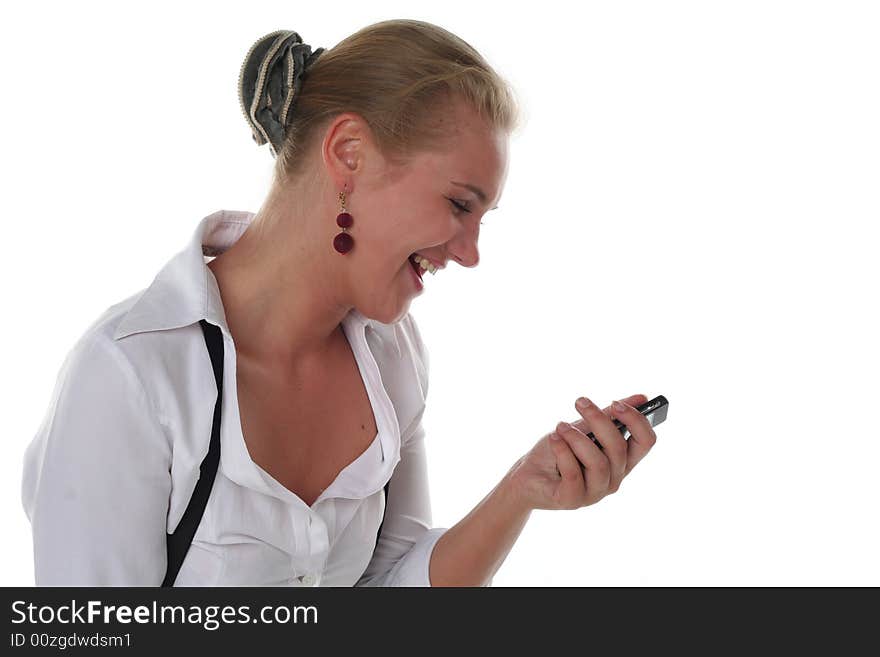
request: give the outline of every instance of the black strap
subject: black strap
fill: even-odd
[[[200,323],[212,364],[217,390],[217,397],[214,410],[212,433],[208,452],[200,466],[200,475],[190,501],[174,533],[167,535],[167,571],[161,587],[172,587],[200,522],[212,488],[220,458],[220,423],[221,417],[224,350],[221,330],[216,326],[202,319]]]
[[[374,545],[374,553],[384,524],[385,514],[387,510],[388,502],[388,494],[390,483],[390,479],[384,487],[384,491],[385,497],[383,511],[383,517],[376,535],[376,541]]]
[[[224,350],[221,329],[203,319],[200,322],[213,368],[217,391],[210,445],[206,456],[200,466],[200,475],[191,499],[174,533],[167,535],[167,571],[161,587],[172,587],[187,553],[202,517],[213,485],[220,458],[220,436]],[[384,486],[386,510],[390,480]],[[377,545],[384,521],[385,510],[376,538]]]

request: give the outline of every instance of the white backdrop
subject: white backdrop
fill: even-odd
[[[612,497],[578,511],[536,511],[493,582],[497,585],[880,585],[877,476],[880,436],[873,413],[878,395],[878,220],[880,216],[880,12],[872,2],[459,2],[336,2],[311,7],[299,2],[199,3],[36,2],[5,4],[0,22],[3,86],[2,129],[2,394],[4,423],[0,478],[4,544],[0,585],[33,585],[30,527],[19,498],[23,451],[39,426],[63,358],[89,324],[106,308],[148,285],[162,264],[184,247],[199,220],[217,209],[257,210],[269,186],[272,162],[268,147],[256,147],[237,103],[236,84],[241,60],[254,39],[274,29],[296,29],[312,47],[329,47],[362,26],[390,18],[415,18],[440,24],[470,42],[517,88],[527,123],[511,142],[511,168],[499,209],[485,215],[478,268],[451,267],[431,278],[411,307],[431,353],[431,380],[426,422],[435,526],[451,526],[476,505],[515,461],[560,420],[575,420],[574,399],[584,394],[603,406],[630,393],[663,394],[670,400],[669,419],[657,428],[658,444]]]

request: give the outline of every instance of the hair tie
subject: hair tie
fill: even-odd
[[[238,90],[242,110],[251,128],[254,141],[259,145],[269,143],[273,157],[277,157],[282,145],[288,120],[294,100],[298,95],[303,74],[326,49],[319,48],[312,52],[311,46],[302,42],[301,37],[295,31],[279,30],[263,36],[252,45],[245,58],[239,75]]]

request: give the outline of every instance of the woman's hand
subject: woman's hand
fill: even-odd
[[[648,420],[633,407],[648,401],[646,396],[638,394],[622,399],[624,410],[618,411],[611,406],[601,409],[591,403],[586,406],[575,405],[582,418],[568,426],[560,422],[555,431],[546,435],[512,467],[508,474],[517,497],[528,509],[575,509],[596,503],[607,495],[617,491],[623,479],[648,452],[656,442],[656,435]],[[611,418],[616,418],[628,428],[631,434],[626,440]],[[598,446],[585,435],[591,431],[602,447]]]

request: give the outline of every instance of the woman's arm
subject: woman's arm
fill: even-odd
[[[507,474],[501,481],[468,515],[441,536],[434,547],[430,563],[430,586],[487,586],[507,556],[530,516],[532,510],[518,501]]]
[[[25,454],[22,487],[23,506],[32,525],[35,581],[38,586],[158,586],[162,581],[166,565],[166,527],[171,484],[171,447],[132,365],[113,342],[99,334],[83,338],[73,349],[62,366],[46,416]]]

